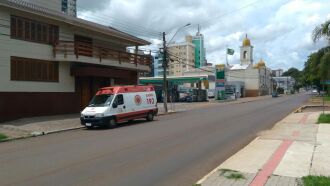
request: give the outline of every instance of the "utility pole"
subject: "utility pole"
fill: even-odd
[[[167,102],[167,98],[168,94],[167,89],[167,68],[168,64],[167,59],[167,53],[166,40],[165,36],[166,36],[165,32],[163,32],[163,85],[164,95],[163,100],[165,112],[166,114],[168,113]]]
[[[287,85],[287,93],[285,94],[288,94],[289,88],[288,79],[288,75],[287,77],[287,83],[286,81]]]

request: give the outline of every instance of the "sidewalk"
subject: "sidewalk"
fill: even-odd
[[[203,186],[212,186],[219,185],[232,186],[241,185],[262,186],[283,185],[290,186],[301,185],[301,177],[310,175],[323,176],[330,176],[330,125],[324,124],[315,124],[321,112],[305,112],[301,113],[292,113],[274,126],[271,130],[261,132],[257,138],[248,145],[227,160],[197,183]]]
[[[79,114],[70,114],[72,115],[49,116],[29,118],[21,119],[5,123],[0,123],[0,134],[4,134],[10,138],[8,139],[24,138],[26,137],[42,135],[62,131],[78,129],[83,128],[80,123]],[[270,96],[260,96],[262,97],[244,98],[228,102],[221,102],[215,101],[205,102],[183,103],[168,103],[169,112],[180,112],[209,107],[214,106],[221,104],[223,105],[230,104],[236,104],[248,102],[270,98]],[[159,111],[159,115],[164,115],[163,103],[158,103]]]

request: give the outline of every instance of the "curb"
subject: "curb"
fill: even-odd
[[[64,129],[53,131],[48,132],[44,132],[43,135],[51,134],[63,132],[68,131],[77,130],[85,128],[85,126],[78,126],[80,127],[76,127]]]
[[[25,139],[33,137],[36,137],[34,136],[23,136],[25,137],[12,138],[8,138],[0,141],[0,143],[11,142],[9,141],[20,140]]]
[[[315,107],[323,107],[323,105],[304,105],[300,107],[293,112],[294,113],[301,113],[303,109]],[[325,107],[330,107],[326,105]]]
[[[156,115],[156,116],[160,116],[169,115],[175,114],[186,111],[187,110],[182,110],[178,111],[171,111],[166,114],[167,113],[161,113]]]
[[[35,137],[43,136],[51,134],[63,132],[68,131],[76,130],[84,128],[84,126],[78,126],[80,127],[75,127],[71,128],[58,130],[54,131],[46,132],[41,132],[38,134],[31,135],[31,134],[28,136],[21,137],[15,138],[11,138],[5,139],[0,141],[0,143],[11,142],[9,141],[19,140]]]
[[[219,170],[220,167],[223,163],[236,154],[241,150],[243,149],[253,142],[259,139],[261,137],[257,134],[258,136],[250,142],[235,153],[229,157],[218,166],[214,169],[199,180],[194,184],[197,185],[202,185],[202,183],[214,173],[218,170]],[[303,107],[307,107],[305,106],[301,106],[297,109],[292,109],[294,110],[283,118],[283,119],[289,115],[293,113],[297,113],[295,112]],[[277,124],[280,120],[275,123],[275,124],[272,128]],[[246,102],[251,102],[256,100],[248,101]],[[235,104],[239,104],[241,103],[237,103]]]
[[[255,141],[259,139],[259,136],[257,137],[250,142],[245,146],[235,153],[229,157],[218,166],[202,178],[196,182],[196,185],[200,185],[214,173],[219,170],[222,164],[230,158],[235,155],[250,144]]]

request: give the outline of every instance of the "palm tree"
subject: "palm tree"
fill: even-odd
[[[318,73],[320,79],[325,80],[326,80],[330,78],[330,54],[328,48],[324,48],[323,51],[323,56],[318,60],[320,64],[320,70]],[[330,20],[329,20],[324,23],[316,27],[313,32],[312,37],[313,41],[315,42],[319,40],[321,38],[325,38],[328,42],[329,47],[330,45]],[[330,85],[327,85],[327,89],[329,95],[330,93]]]
[[[329,20],[324,23],[316,27],[313,32],[312,37],[313,41],[315,42],[319,40],[321,38],[325,38],[328,42],[330,46],[330,20]]]

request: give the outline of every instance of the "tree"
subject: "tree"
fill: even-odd
[[[285,72],[284,72],[282,76],[290,76],[294,78],[296,82],[294,86],[294,89],[297,90],[303,86],[303,73],[297,69],[295,68],[291,68],[289,69]]]
[[[325,38],[328,42],[330,46],[330,20],[329,20],[324,23],[316,27],[313,32],[312,37],[312,38],[314,42],[316,42],[320,39],[323,38]]]
[[[289,69],[285,72],[284,72],[282,76],[290,76],[296,79],[296,80],[300,79],[301,73],[302,72],[295,68],[291,68]]]
[[[308,59],[305,63],[305,67],[303,71],[303,76],[302,78],[305,85],[312,85],[316,86],[320,88],[322,87],[320,83],[321,81],[330,79],[330,46],[321,49],[318,51],[311,54],[308,58]],[[328,85],[328,92],[330,91],[330,87]]]
[[[316,62],[314,59],[314,63],[317,63],[317,66],[313,65],[317,68],[314,72],[315,74],[317,71],[317,77],[314,79],[323,80],[329,80],[330,78],[330,53],[329,46],[318,51],[317,58]],[[328,45],[330,45],[330,20],[329,20],[324,23],[316,27],[313,32],[312,37],[313,41],[315,42],[322,38],[324,38],[328,41]],[[330,85],[327,86],[328,92],[329,94],[330,92]]]

